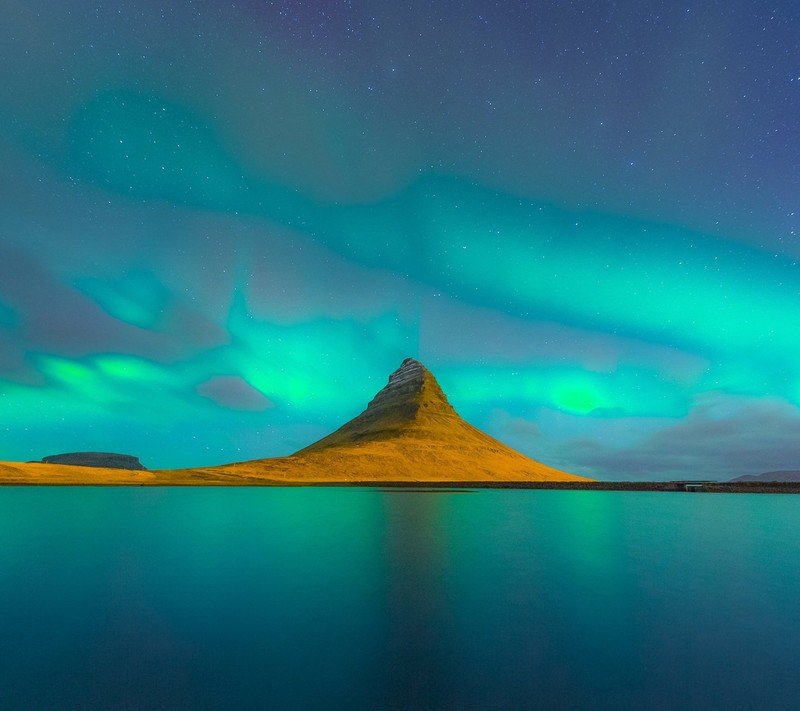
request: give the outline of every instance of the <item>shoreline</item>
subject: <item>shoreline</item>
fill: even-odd
[[[453,482],[357,482],[300,484],[307,486],[342,486],[365,487],[393,489],[411,488],[420,489],[508,489],[533,490],[621,491],[683,493],[800,494],[800,482],[701,482],[689,480],[661,482],[544,482],[494,481],[472,482],[467,481]]]
[[[492,481],[384,481],[377,480],[357,481],[290,481],[242,479],[238,481],[193,480],[167,481],[163,480],[137,481],[19,481],[3,481],[0,475],[0,487],[18,487],[22,486],[43,487],[209,487],[237,488],[248,487],[258,488],[265,487],[295,488],[304,487],[320,488],[325,487],[428,491],[435,493],[444,493],[448,490],[456,491],[501,489],[506,490],[555,490],[686,493],[783,494],[800,494],[800,482],[702,482],[690,480],[659,482],[622,482]]]

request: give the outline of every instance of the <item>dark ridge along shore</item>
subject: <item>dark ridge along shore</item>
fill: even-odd
[[[606,482],[600,481],[570,482],[421,482],[417,484],[406,482],[380,482],[379,487],[383,489],[457,490],[504,489],[533,490],[625,491],[640,492],[699,493],[796,494],[800,494],[800,482],[702,482],[685,480],[681,481],[651,482]],[[349,482],[335,486],[377,487],[374,482]]]
[[[385,481],[378,480],[350,481],[319,481],[309,482],[287,481],[279,482],[261,479],[242,478],[236,481],[212,480],[189,476],[181,479],[155,478],[146,481],[125,479],[115,480],[100,479],[92,481],[65,480],[61,481],[23,480],[19,477],[9,478],[4,468],[5,463],[0,462],[0,486],[140,486],[163,487],[179,486],[194,487],[199,486],[308,487],[358,488],[390,492],[465,493],[470,491],[493,490],[555,490],[594,491],[733,494],[800,494],[800,483],[788,482],[702,482],[613,482],[591,481],[584,482],[530,481]],[[170,470],[153,474],[169,474]]]

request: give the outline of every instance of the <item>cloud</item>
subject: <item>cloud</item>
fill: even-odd
[[[111,313],[94,298],[67,283],[38,256],[12,246],[1,246],[0,251],[0,297],[15,316],[13,324],[3,326],[8,333],[6,339],[19,343],[17,354],[7,352],[0,363],[19,362],[24,351],[52,353],[70,357],[79,357],[98,352],[118,352],[164,361],[173,361],[191,354],[196,350],[224,344],[228,339],[224,329],[176,294],[164,291],[163,303],[159,307],[159,322],[152,328],[139,326],[134,318],[123,319],[121,313]],[[107,295],[121,298],[110,281],[106,286]]]
[[[197,386],[197,392],[201,395],[210,399],[220,405],[234,410],[261,411],[275,407],[274,403],[252,387],[242,378],[238,376],[216,376]]]
[[[576,365],[592,372],[610,373],[623,366],[649,369],[671,382],[687,385],[697,381],[709,365],[708,359],[695,353],[590,329],[574,327],[550,321],[516,317],[498,310],[463,303],[439,294],[424,297],[421,307],[420,345],[425,357],[432,365],[439,361],[450,363],[474,362],[515,364],[522,366],[543,362]],[[492,338],[484,337],[491,332]]]
[[[636,442],[618,448],[590,435],[551,445],[554,455],[571,464],[573,470],[586,472],[605,480],[656,480],[690,478],[726,480],[744,474],[756,474],[771,470],[800,468],[800,409],[778,398],[758,399],[728,396],[720,393],[704,393],[686,419],[656,431]]]

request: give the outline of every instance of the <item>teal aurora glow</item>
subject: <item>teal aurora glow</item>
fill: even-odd
[[[57,4],[37,0],[0,7],[0,459],[23,460],[74,450],[131,451],[151,468],[201,465],[288,454],[357,414],[406,355],[424,361],[464,418],[526,454],[566,471],[609,479],[724,478],[800,464],[800,273],[797,262],[800,79],[796,60],[800,21],[795,2],[737,2],[712,7],[644,2],[578,3],[318,3],[186,2],[167,9],[151,0]]]

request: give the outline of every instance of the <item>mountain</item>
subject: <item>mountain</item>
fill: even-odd
[[[583,482],[592,480],[566,473],[526,457],[464,421],[455,411],[431,373],[418,361],[408,357],[389,378],[387,385],[375,395],[363,412],[329,435],[290,456],[193,469],[139,472],[48,464],[30,464],[0,463],[0,483],[105,483],[247,485],[313,484],[359,482]]]
[[[372,400],[364,411],[331,434],[288,457],[260,460],[195,471],[220,476],[263,477],[288,483],[411,481],[427,482],[460,481],[590,481],[584,478],[560,471],[522,455],[464,421],[455,411],[431,373],[418,361],[408,357],[390,377],[388,383]]]
[[[756,475],[745,475],[732,479],[730,483],[749,482],[800,482],[800,471],[794,470],[781,470],[777,471],[772,471]]]

